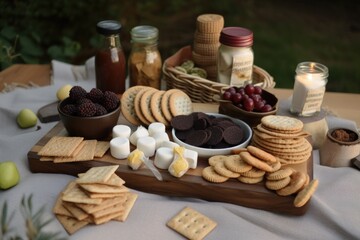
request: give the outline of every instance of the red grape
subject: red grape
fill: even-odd
[[[272,110],[272,106],[268,104],[265,104],[261,109],[262,112],[268,112]]]
[[[226,91],[223,93],[223,99],[226,100],[231,100],[231,98],[232,94],[230,92]]]
[[[261,95],[262,93],[262,88],[259,86],[254,86],[254,93],[257,94]]]
[[[253,111],[254,107],[254,103],[253,99],[249,98],[248,98],[244,100],[243,105],[245,110],[248,111]]]
[[[235,87],[231,87],[226,90],[226,91],[231,93],[232,94],[236,93],[236,91]]]
[[[237,92],[242,94],[243,96],[245,93],[244,87],[239,87],[237,90]]]
[[[236,105],[237,104],[241,102],[242,100],[242,95],[240,93],[236,93],[232,95],[231,98],[232,103]]]
[[[249,97],[252,98],[255,102],[259,101],[262,101],[262,97],[260,95],[256,94],[253,94]]]
[[[254,93],[254,86],[251,84],[247,84],[244,89],[246,94],[250,95]]]
[[[254,101],[254,109],[258,111],[262,111],[262,107],[263,108],[265,104],[261,101]]]

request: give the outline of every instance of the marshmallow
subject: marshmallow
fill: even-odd
[[[141,126],[139,126],[136,131],[131,134],[130,139],[131,144],[134,144],[132,145],[137,146],[137,142],[139,138],[145,137],[149,136],[149,132],[148,131],[145,127]]]
[[[160,143],[160,147],[165,147],[173,149],[175,147],[179,147],[179,144],[176,143],[171,141],[163,141]]]
[[[152,157],[155,153],[156,142],[154,138],[146,136],[147,137],[142,137],[138,139],[137,144],[137,148],[141,151],[143,152],[146,157]]]
[[[155,139],[156,145],[156,149],[158,149],[160,147],[161,143],[165,141],[169,141],[169,137],[167,133],[165,132],[157,132],[159,133],[155,133],[152,137]]]
[[[150,136],[152,136],[157,133],[164,132],[165,132],[165,125],[163,123],[159,122],[155,122],[151,123],[148,127],[148,131]]]
[[[113,138],[118,137],[120,137],[129,138],[131,133],[131,128],[129,126],[125,125],[117,125],[113,127],[112,132],[112,136]]]
[[[111,155],[115,158],[119,159],[123,159],[127,158],[130,153],[130,144],[128,139],[123,137],[115,137],[117,138],[113,138],[110,142],[110,149]]]
[[[162,169],[168,169],[173,160],[174,156],[174,154],[172,148],[162,147],[156,150],[156,152],[154,161],[154,165],[159,168]]]
[[[189,168],[196,169],[197,165],[198,156],[198,152],[188,149],[185,149],[184,152],[184,158],[188,161],[189,165]]]

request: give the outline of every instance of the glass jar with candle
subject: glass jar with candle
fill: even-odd
[[[245,84],[252,83],[252,75],[254,58],[254,54],[252,49],[253,41],[253,32],[245,28],[237,27],[227,27],[222,30],[220,36],[220,40],[219,40],[221,44],[218,51],[217,65],[218,71],[218,82],[230,85],[237,86],[244,86]]]
[[[102,35],[103,41],[103,47],[96,52],[95,59],[96,87],[104,91],[111,91],[115,93],[120,94],[125,91],[126,67],[126,62],[124,53],[121,46],[120,37],[121,24],[119,22],[110,20],[98,22],[96,28],[98,33]]]
[[[130,86],[141,85],[148,86],[160,89],[161,77],[161,73],[162,59],[157,47],[158,35],[158,29],[152,26],[143,25],[135,27],[131,30],[131,43],[132,47],[131,52],[129,58],[129,70]]]
[[[320,63],[312,62],[303,62],[299,63],[296,69],[296,73],[293,94],[291,106],[290,111],[294,114],[300,116],[312,116],[318,112],[320,112],[323,99],[327,82],[328,72],[328,68]]]

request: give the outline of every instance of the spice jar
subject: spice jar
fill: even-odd
[[[134,27],[131,31],[131,42],[132,48],[129,57],[129,72],[130,84],[131,86],[140,85],[148,86],[160,89],[161,79],[161,73],[162,59],[157,47],[158,41],[158,29],[152,26],[148,26],[147,25]]]
[[[245,28],[237,27],[225,27],[221,32],[219,40],[221,44],[218,50],[217,66],[218,68],[218,82],[223,83],[228,85],[239,86],[243,86],[249,83],[252,83],[252,74],[253,70],[254,54],[252,49],[253,41],[253,32]]]
[[[119,22],[110,20],[98,22],[96,28],[98,33],[102,35],[103,44],[102,48],[98,50],[95,56],[96,87],[104,91],[111,91],[115,93],[120,94],[125,91],[126,67],[126,62],[124,53],[121,46],[120,37],[121,24]]]
[[[325,91],[325,87],[327,83],[328,71],[327,67],[319,63],[311,62],[303,62],[299,63],[296,69],[296,73],[293,93],[292,102],[290,110],[294,114],[300,116],[312,116],[316,113],[321,111],[321,107]]]

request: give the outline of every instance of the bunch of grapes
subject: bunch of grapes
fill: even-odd
[[[248,84],[244,87],[236,87],[234,86],[229,88],[224,92],[222,97],[224,100],[228,100],[232,102],[235,106],[246,111],[253,112],[251,111],[258,112],[268,112],[274,109],[262,96],[263,91],[260,86],[255,86],[251,84]]]

